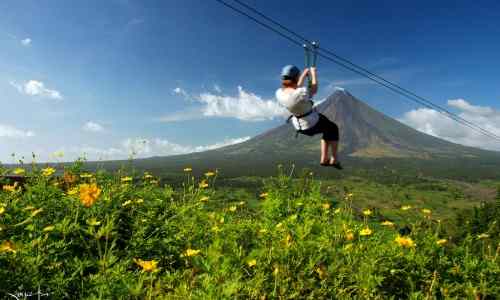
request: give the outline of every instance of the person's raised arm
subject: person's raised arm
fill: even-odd
[[[310,90],[311,96],[313,96],[317,93],[318,89],[318,85],[317,76],[316,67],[311,67],[310,69],[311,83]]]
[[[305,68],[299,78],[297,84],[298,87],[302,87],[304,84],[306,78],[309,73],[309,69],[307,68]]]

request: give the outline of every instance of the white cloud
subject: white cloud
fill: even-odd
[[[398,120],[422,132],[460,144],[492,150],[500,150],[500,142],[495,140],[468,127],[461,125],[433,109],[422,108],[406,112],[406,113]],[[448,100],[448,105],[459,110],[458,115],[462,118],[471,122],[495,134],[500,136],[500,111],[494,109],[490,107],[473,105],[462,99]]]
[[[83,129],[84,131],[95,132],[100,132],[104,131],[104,127],[101,125],[92,121],[88,121],[88,122],[84,124]]]
[[[213,88],[215,92],[220,93],[222,92],[222,90],[220,86],[216,84],[214,84]]]
[[[0,138],[4,137],[9,138],[23,138],[32,137],[35,135],[33,131],[27,131],[19,129],[9,125],[4,125],[0,124]]]
[[[245,121],[260,121],[273,119],[277,117],[285,116],[287,112],[285,108],[279,105],[277,101],[264,99],[250,92],[246,92],[240,85],[238,88],[238,95],[234,97],[232,96],[217,95],[209,93],[204,93],[200,95],[199,100],[204,106],[202,110],[204,116],[211,117],[225,117],[234,118]]]
[[[165,156],[207,151],[219,148],[244,142],[250,139],[250,137],[245,137],[241,138],[228,139],[213,144],[197,146],[189,146],[177,144],[164,139],[157,138],[153,139],[128,139],[122,142],[122,147],[128,155],[132,154],[136,157]]]
[[[110,160],[127,159],[131,157],[138,158],[144,158],[156,156],[166,156],[184,154],[206,151],[215,149],[244,142],[250,139],[250,137],[227,139],[223,141],[208,145],[192,146],[178,144],[165,139],[155,138],[150,139],[136,138],[129,138],[122,141],[118,146],[106,148],[102,148],[89,146],[73,147],[69,147],[58,149],[59,152],[65,153],[64,160],[71,161],[81,157],[85,157],[89,160]]]
[[[173,89],[173,93],[177,95],[182,95],[180,96],[188,97],[188,93],[183,89],[179,87],[175,87],[177,88]]]
[[[59,91],[51,89],[46,88],[44,83],[40,81],[34,80],[30,80],[22,84],[19,84],[13,81],[9,83],[14,87],[21,93],[30,96],[36,96],[53,99],[62,101],[63,97]]]
[[[478,115],[491,116],[495,114],[495,112],[492,108],[488,107],[476,106],[472,105],[463,99],[457,99],[453,100],[449,100],[448,103],[449,106],[459,109],[466,113],[469,113]]]
[[[240,85],[236,96],[228,96],[206,92],[201,94],[194,100],[202,105],[198,107],[192,107],[187,110],[168,115],[157,119],[158,121],[165,122],[186,121],[184,120],[200,119],[206,117],[212,117],[235,118],[244,121],[260,121],[271,120],[278,117],[283,117],[288,115],[288,111],[275,100],[265,99],[250,92],[245,91]],[[182,89],[175,93],[182,93]]]
[[[21,40],[21,44],[24,46],[30,46],[32,41],[30,38],[26,38],[26,39]]]

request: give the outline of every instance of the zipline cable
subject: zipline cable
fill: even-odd
[[[441,114],[475,131],[500,141],[500,137],[493,133],[473,123],[418,95],[362,67],[338,55],[334,52],[318,46],[318,50],[325,53],[318,53],[318,55],[347,69],[371,80],[389,89],[394,92],[426,107],[435,110]],[[222,0],[214,0],[225,6],[252,20],[256,23],[270,30],[298,46],[303,47],[303,43],[287,35],[268,24],[261,21],[242,10]],[[313,43],[308,39],[283,25],[241,1],[237,0],[233,0],[242,6],[260,16],[290,34],[309,44]],[[332,57],[328,56],[327,54],[334,56]]]
[[[341,56],[330,50],[318,47],[318,50],[324,52],[345,63],[366,73],[363,76],[367,77],[372,80],[374,80],[366,75],[367,74],[376,78],[394,87],[399,90],[428,104],[426,107],[441,111],[440,113],[456,121],[460,120],[462,125],[466,125],[462,123],[467,123],[469,128],[474,127],[483,134],[496,139],[500,140],[500,136],[497,135],[455,114],[443,107],[436,104],[431,101],[416,94],[406,89],[401,86],[386,79],[364,68]],[[281,29],[303,41],[308,44],[312,44],[315,43],[311,41],[304,36],[290,29],[279,22],[261,12],[242,1],[238,0],[233,0],[233,1],[275,25]]]

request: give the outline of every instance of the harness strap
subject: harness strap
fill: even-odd
[[[294,117],[298,119],[306,117],[310,115],[317,110],[316,109],[314,106],[310,111],[305,114],[297,116],[292,114],[287,118],[286,123],[289,123],[292,118]],[[296,130],[295,138],[299,137],[298,136],[298,135],[302,129],[301,128],[299,120],[297,123],[300,129]],[[312,100],[311,101],[312,103]]]

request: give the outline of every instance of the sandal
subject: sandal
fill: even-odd
[[[333,163],[320,163],[321,166],[329,167],[333,167],[339,170],[342,170],[343,168],[341,164],[339,164],[341,163],[337,161]]]
[[[336,161],[332,164],[329,165],[332,166],[337,169],[340,170],[344,169],[343,168],[341,164],[339,163],[341,162]]]

